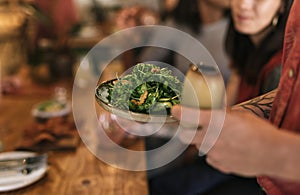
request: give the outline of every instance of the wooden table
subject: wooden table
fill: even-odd
[[[147,177],[145,172],[125,171],[111,166],[97,159],[86,147],[82,142],[75,151],[54,151],[48,152],[48,167],[47,174],[39,181],[29,186],[13,191],[5,193],[7,194],[82,194],[148,194]],[[0,98],[0,124],[1,138],[4,147],[4,151],[13,151],[22,139],[22,130],[27,122],[32,120],[31,111],[32,106],[38,102],[49,98],[55,85],[44,87],[42,91],[31,88],[27,88],[28,91],[19,95],[5,95]],[[130,146],[136,150],[141,150],[144,146],[142,140],[138,140]]]

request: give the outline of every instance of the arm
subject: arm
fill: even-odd
[[[277,89],[275,89],[275,90],[245,102],[239,104],[232,107],[233,110],[245,110],[250,112],[260,117],[267,118],[265,119],[269,118],[270,113],[273,103],[273,101],[277,93]]]
[[[268,121],[262,119],[254,115],[250,112],[245,112],[242,106],[226,111],[225,118],[220,117],[221,122],[220,131],[208,131],[212,112],[208,110],[201,110],[199,118],[199,125],[203,128],[193,136],[192,143],[184,141],[186,137],[190,137],[190,130],[183,130],[179,136],[182,141],[188,144],[195,144],[200,151],[204,148],[208,148],[207,157],[207,162],[214,167],[226,173],[232,173],[245,176],[256,176],[265,175],[282,178],[294,181],[300,182],[300,171],[299,167],[300,161],[300,156],[298,154],[300,150],[300,135],[289,132],[283,129],[279,129]],[[184,112],[184,118],[186,123],[192,123],[196,119],[191,116],[197,116],[197,110],[189,108],[185,108],[178,106],[173,106],[172,111],[172,115],[176,118],[181,119],[181,113]],[[265,110],[255,104],[249,104],[252,110]],[[257,102],[261,102],[265,98],[260,98]],[[223,111],[215,111],[219,113],[221,117]],[[217,134],[213,133],[220,132]]]

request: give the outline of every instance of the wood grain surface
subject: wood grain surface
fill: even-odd
[[[143,195],[148,194],[147,176],[145,172],[126,171],[111,166],[101,161],[94,156],[81,141],[75,151],[48,151],[48,169],[46,175],[39,181],[27,187],[9,192],[3,194],[28,194],[32,195],[49,194],[62,195],[73,194],[103,194],[107,195],[112,194],[134,194]],[[33,88],[29,88],[25,95],[19,95],[13,94],[0,97],[0,138],[3,143],[3,147],[4,151],[10,151],[15,150],[22,140],[22,128],[34,119],[31,114],[31,110],[33,105],[50,97],[55,84],[42,92]],[[144,150],[144,145],[143,140],[136,139],[134,143],[131,143],[130,147],[135,150]],[[72,91],[68,91],[70,95]],[[71,89],[70,84],[69,89]]]

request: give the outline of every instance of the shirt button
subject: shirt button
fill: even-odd
[[[294,76],[294,72],[293,69],[290,69],[288,73],[289,78],[292,78]]]

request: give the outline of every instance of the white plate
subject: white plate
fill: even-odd
[[[35,117],[47,119],[47,118],[58,117],[64,116],[70,113],[71,108],[70,103],[63,105],[61,103],[57,102],[54,100],[49,100],[47,101],[41,102],[34,106],[32,110],[32,115]],[[39,108],[43,106],[45,106],[45,104],[48,105],[54,105],[63,106],[62,108],[57,110],[51,111],[41,111]]]
[[[1,173],[0,176],[0,192],[2,192],[14,190],[27,186],[37,181],[42,178],[45,174],[47,170],[47,164],[46,164],[42,166],[37,170],[32,171],[30,174],[26,175],[16,172],[1,177]],[[0,153],[0,159],[12,158],[19,157],[27,157],[34,156],[37,154],[33,152],[14,151],[12,152],[6,152]]]

